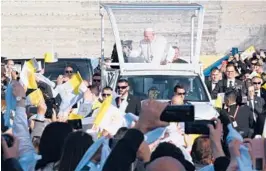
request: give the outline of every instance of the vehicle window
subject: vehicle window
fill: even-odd
[[[74,72],[76,72],[78,71],[81,75],[83,79],[90,79],[92,75],[92,71],[90,65],[90,60],[69,60],[59,59],[59,61],[55,63],[46,63],[45,66],[45,74],[43,74],[51,80],[56,80],[57,78],[60,74],[64,74],[64,70],[67,65],[69,65],[73,67]]]
[[[128,76],[130,77],[125,77],[129,82],[131,90],[130,90],[132,94],[141,98],[142,99],[148,99],[150,90],[156,90],[157,94],[157,99],[171,99],[174,94],[174,89],[175,85],[180,84],[184,86],[186,90],[186,95],[185,99],[189,101],[209,101],[209,99],[201,81],[199,77],[197,76]]]

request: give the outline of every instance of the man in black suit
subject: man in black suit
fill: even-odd
[[[266,93],[265,89],[264,89],[261,87],[262,83],[262,79],[258,76],[256,76],[252,78],[252,83],[254,86],[255,92],[255,96],[256,96],[260,97],[264,99],[265,102],[266,100]]]
[[[264,99],[255,95],[255,91],[254,86],[250,86],[248,89],[248,100],[247,104],[250,108],[253,114],[254,124],[254,136],[256,135],[260,135],[262,134],[265,120],[265,116],[264,109],[265,103]]]
[[[237,92],[237,101],[239,104],[242,100],[242,96],[246,96],[247,92],[246,88],[243,82],[235,78],[236,76],[236,70],[234,65],[230,64],[229,63],[226,67],[226,73],[227,79],[220,80],[216,86],[215,87],[211,94],[212,98],[215,99],[217,98],[218,93],[224,93],[229,90],[232,89],[236,90]]]
[[[120,97],[118,97],[115,99],[117,107],[121,109],[124,108],[126,113],[132,113],[138,116],[140,112],[141,106],[140,100],[136,97],[130,94],[129,93],[129,84],[127,80],[125,79],[120,79],[118,82],[117,87],[117,91]]]
[[[248,106],[247,105],[239,106],[236,102],[237,94],[235,90],[232,90],[225,93],[225,104],[227,108],[228,109],[223,109],[223,112],[227,112],[230,118],[232,124],[235,129],[239,131],[239,133],[244,137],[242,138],[247,138],[247,137],[251,138],[254,132],[253,128],[254,126],[254,120],[252,112]]]
[[[206,80],[205,83],[208,90],[210,94],[211,94],[214,89],[215,88],[217,83],[219,82],[220,78],[220,74],[221,74],[219,69],[217,68],[213,68],[211,72],[210,80]]]

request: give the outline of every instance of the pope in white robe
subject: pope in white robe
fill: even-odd
[[[167,41],[165,37],[157,35],[156,36],[153,30],[154,29],[148,28],[144,30],[144,39],[140,41],[140,44],[138,48],[132,50],[124,49],[124,51],[129,59],[130,62],[130,58],[135,58],[140,57],[146,63],[171,63],[173,60],[174,55],[175,57],[175,51],[172,47]]]

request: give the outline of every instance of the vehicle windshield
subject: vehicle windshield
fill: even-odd
[[[210,100],[209,99],[199,76],[164,76],[152,75],[148,76],[147,75],[143,76],[134,76],[122,77],[129,81],[130,89],[131,94],[132,94],[142,99],[152,98],[159,99],[167,100],[171,99],[174,94],[174,87],[178,84],[182,85],[186,88],[186,93],[185,100],[190,101],[204,102],[208,102]]]
[[[92,74],[92,70],[90,66],[90,60],[70,59],[59,59],[58,62],[54,63],[46,63],[45,66],[45,71],[44,75],[50,79],[51,80],[55,81],[60,74],[63,75],[65,67],[69,65],[73,68],[74,72],[79,72],[82,78],[84,79],[88,79],[90,78]]]

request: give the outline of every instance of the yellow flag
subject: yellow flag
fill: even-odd
[[[266,90],[266,84],[263,84],[262,88]]]
[[[48,52],[44,54],[44,59],[45,63],[53,63],[58,61],[57,55],[58,54],[54,53],[55,54],[51,53]]]
[[[222,103],[223,105],[222,98],[221,96],[217,96],[217,99],[215,101],[215,105],[213,105],[217,108],[222,108]]]
[[[68,120],[72,120],[83,119],[84,117],[80,115],[72,113],[70,115],[69,113]]]
[[[99,125],[101,122],[104,116],[108,110],[111,105],[112,101],[112,96],[110,96],[106,98],[99,109],[99,110],[94,122],[94,125],[99,126]]]
[[[37,89],[38,87],[36,82],[35,75],[33,72],[29,71],[28,74],[28,84],[27,88],[32,89]]]
[[[79,73],[76,73],[75,75],[74,73],[69,81],[71,85],[72,89],[73,87],[73,91],[75,94],[79,94],[79,87],[83,80],[82,79],[82,78]]]
[[[256,52],[256,50],[254,46],[253,45],[249,47],[245,50],[245,51],[241,53],[241,56],[243,60],[248,57],[251,57],[254,52]]]
[[[44,101],[43,95],[40,89],[38,89],[34,91],[28,95],[28,97],[32,105],[38,106],[41,101]]]
[[[102,103],[98,100],[94,103],[93,102],[92,109],[93,110],[94,110],[101,107]]]
[[[36,71],[38,67],[38,63],[36,59],[34,58],[26,62],[27,67],[29,71],[33,72],[37,72]]]

